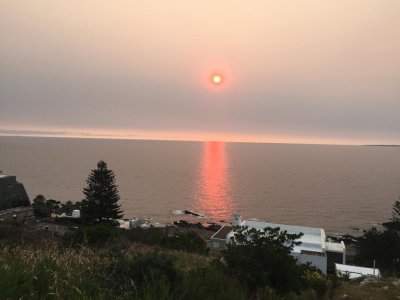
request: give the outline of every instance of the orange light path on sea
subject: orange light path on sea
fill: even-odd
[[[224,220],[229,221],[232,213],[232,204],[230,192],[231,188],[228,172],[228,161],[226,155],[225,143],[221,142],[204,142],[203,156],[201,166],[200,176],[197,189],[194,197],[196,209],[206,214],[206,216],[216,221]]]

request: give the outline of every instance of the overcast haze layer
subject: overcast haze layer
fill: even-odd
[[[0,136],[8,134],[132,138],[206,140],[358,144],[400,144],[400,0],[379,1],[364,0],[334,1],[305,0],[299,1],[208,1],[61,1],[8,1],[0,0]],[[209,78],[215,71],[223,75],[225,81],[217,87],[212,84]]]

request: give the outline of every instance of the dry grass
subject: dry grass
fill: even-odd
[[[180,251],[175,250],[166,251],[169,253],[176,259],[176,263],[178,268],[184,271],[188,271],[194,269],[203,268],[209,265],[210,261],[214,258],[208,256],[200,255],[199,254]]]
[[[81,247],[73,248],[62,247],[55,241],[50,240],[44,241],[31,244],[0,244],[0,289],[9,289],[6,297],[4,292],[0,298],[5,299],[17,299],[21,297],[29,299],[41,299],[49,296],[60,299],[107,299],[112,295],[111,291],[99,281],[107,282],[108,279],[104,277],[104,271],[118,261],[123,256],[133,258],[139,254],[153,252],[157,247],[131,242],[119,253],[108,247],[100,248]],[[400,279],[380,279],[379,281],[368,283],[363,285],[358,282],[344,282],[335,290],[327,293],[323,299],[361,299],[366,300],[379,299],[387,299],[400,300]],[[214,257],[174,250],[160,249],[165,254],[173,256],[178,269],[184,272],[209,266]],[[284,296],[266,295],[265,299],[318,299],[314,291],[308,291],[299,296],[291,295]],[[20,285],[12,290],[15,280],[23,281]],[[14,267],[16,272],[11,272]],[[33,297],[32,290],[36,293]],[[40,293],[41,288],[44,292]]]
[[[344,282],[335,292],[333,299],[347,299],[374,300],[389,299],[400,300],[400,285],[395,286],[396,279],[381,279],[376,282],[363,285],[357,282]]]
[[[209,264],[216,257],[212,257],[199,254],[176,250],[162,249],[163,253],[171,255],[174,259],[178,268],[183,271],[188,271],[194,269],[203,268],[208,266]],[[155,247],[140,243],[131,243],[127,249],[126,253],[131,256],[134,256],[141,253],[151,252],[155,250]]]
[[[105,259],[97,250],[95,254],[93,249],[86,247],[82,247],[74,249],[70,248],[66,251],[58,246],[58,244],[52,241],[46,241],[41,244],[32,246],[22,245],[6,245],[0,246],[0,259],[3,259],[11,257],[18,257],[25,263],[28,265],[33,266],[40,261],[46,259],[54,261],[57,266],[69,272],[71,267],[81,266],[87,268],[91,271],[96,267],[104,265]]]

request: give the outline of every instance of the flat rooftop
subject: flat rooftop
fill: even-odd
[[[301,252],[301,250],[321,252],[325,249],[325,231],[320,228],[297,226],[282,224],[269,223],[260,221],[244,220],[240,226],[247,226],[250,228],[254,228],[258,230],[264,230],[264,228],[269,227],[274,228],[279,227],[281,231],[286,231],[290,234],[296,234],[303,233],[303,236],[298,240],[302,243],[298,246],[294,246],[293,252]]]

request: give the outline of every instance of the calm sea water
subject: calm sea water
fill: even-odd
[[[62,201],[83,199],[82,190],[89,172],[95,168],[98,160],[104,159],[115,173],[125,217],[150,217],[162,223],[170,222],[181,217],[173,214],[173,210],[188,209],[202,213],[215,221],[230,220],[234,211],[246,218],[255,218],[272,222],[325,228],[329,232],[356,233],[354,228],[367,228],[374,222],[386,221],[391,215],[391,207],[400,194],[400,148],[388,147],[304,145],[195,142],[112,140],[9,137],[0,137],[0,168],[4,173],[16,175],[18,180],[23,182],[31,199],[38,194]]]

